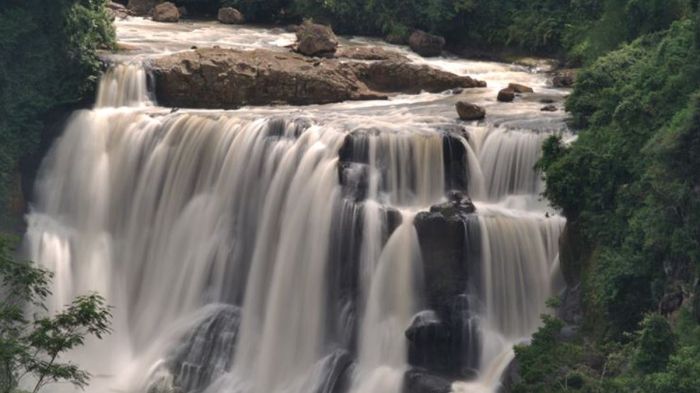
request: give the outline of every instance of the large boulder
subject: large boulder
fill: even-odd
[[[410,369],[404,373],[403,393],[450,393],[452,390],[452,382],[449,380],[439,376],[431,374],[425,370],[419,369]]]
[[[515,91],[509,88],[504,88],[498,92],[497,99],[498,101],[503,102],[512,102],[515,98]]]
[[[427,57],[432,57],[440,55],[445,44],[445,39],[442,37],[430,34],[420,30],[415,30],[410,36],[408,42],[411,49],[422,56]]]
[[[138,16],[145,16],[149,15],[155,6],[164,0],[129,0],[128,5],[127,3],[127,8],[133,15]]]
[[[180,15],[179,11],[175,4],[169,2],[165,2],[154,6],[152,13],[152,19],[155,21],[160,22],[175,23],[179,21]]]
[[[424,90],[435,92],[457,87],[471,87],[484,86],[483,82],[445,72],[426,66],[389,61],[372,63],[348,62],[331,59],[319,61],[296,54],[264,50],[245,51],[219,48],[205,48],[166,56],[153,60],[151,66],[156,82],[156,95],[159,103],[168,106],[203,108],[236,108],[243,105],[267,105],[282,104],[301,105],[320,104],[352,100],[387,99],[386,93],[417,93]]]
[[[305,21],[296,31],[297,40],[296,49],[298,52],[307,56],[331,56],[335,53],[338,46],[338,42],[337,38],[330,27],[323,25],[313,23],[309,21]]]
[[[484,118],[486,114],[485,110],[481,107],[477,105],[468,102],[462,101],[458,101],[456,104],[456,109],[459,116],[461,120],[469,121],[474,120],[480,120]]]
[[[218,21],[224,24],[241,24],[245,23],[245,19],[243,14],[238,10],[232,7],[223,7],[218,10],[217,17]]]
[[[516,93],[532,93],[535,91],[530,87],[522,84],[514,83],[509,83],[508,88],[508,89],[512,90]]]

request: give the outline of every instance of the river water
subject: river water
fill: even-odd
[[[285,51],[295,36],[282,30],[199,22],[161,24],[138,18],[116,21],[119,42],[129,50],[110,56],[114,65],[102,78],[94,110],[76,112],[42,164],[28,221],[26,240],[29,257],[55,272],[51,310],[57,310],[76,295],[96,289],[114,306],[113,334],[102,341],[92,341],[69,357],[94,374],[89,391],[242,393],[315,392],[399,393],[408,364],[406,330],[427,305],[423,266],[434,262],[424,260],[414,222],[429,206],[445,201],[449,186],[445,166],[444,130],[456,127],[463,131],[456,137],[466,154],[467,189],[477,208],[469,220],[479,235],[464,241],[480,252],[477,259],[463,261],[465,265],[478,265],[478,275],[463,290],[473,303],[471,319],[477,321],[478,340],[463,353],[475,359],[472,370],[453,382],[454,392],[492,392],[498,388],[501,375],[513,357],[512,345],[526,341],[539,325],[546,299],[559,289],[558,239],[565,222],[540,196],[544,184],[534,168],[543,139],[554,133],[567,135],[564,111],[542,113],[540,99],[545,96],[561,108],[565,91],[550,88],[544,75],[526,67],[453,58],[424,59],[403,48],[364,38],[343,38],[341,45],[372,45],[401,53],[413,61],[486,81],[489,86],[460,93],[397,95],[386,101],[349,102],[301,107],[246,107],[230,111],[159,108],[147,86],[147,62],[156,56],[207,46]],[[340,183],[338,170],[348,134],[364,134],[356,148],[366,159],[361,166],[350,166],[348,178],[364,182],[364,198],[353,197],[354,186]],[[512,81],[533,87],[538,96],[520,98],[510,105],[496,102],[496,92]],[[460,122],[453,107],[458,98],[484,106],[488,115],[483,122]]]

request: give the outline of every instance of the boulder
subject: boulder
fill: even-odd
[[[461,120],[469,121],[474,120],[480,120],[484,118],[486,114],[485,109],[477,105],[468,102],[462,101],[458,101],[456,104],[456,109],[459,116]]]
[[[128,5],[127,3],[127,8],[133,15],[138,16],[146,16],[150,14],[154,7],[158,4],[162,2],[162,0],[129,0]]]
[[[180,14],[178,8],[173,3],[169,2],[165,2],[154,6],[152,13],[152,19],[158,22],[175,23],[179,21]]]
[[[185,6],[180,6],[178,7],[177,7],[180,17],[183,18],[188,16],[188,12]]]
[[[440,55],[445,44],[445,39],[442,37],[430,34],[420,30],[415,30],[410,36],[408,42],[411,49],[420,55],[426,57],[432,57]]]
[[[238,10],[232,7],[223,7],[218,10],[217,17],[218,21],[224,24],[243,24],[245,21],[243,14]]]
[[[292,53],[283,53],[261,49],[250,51],[216,48],[200,48],[193,51],[176,53],[153,60],[151,66],[156,82],[156,96],[160,104],[173,107],[216,108],[230,109],[245,105],[269,105],[282,104],[301,105],[320,104],[352,100],[387,99],[386,93],[416,93],[423,91],[437,92],[457,87],[471,87],[484,86],[484,82],[438,70],[427,66],[393,61],[384,61],[372,63],[349,62],[330,59],[319,61]]]
[[[296,31],[297,40],[296,51],[307,56],[331,56],[335,53],[338,46],[338,42],[337,38],[330,27],[323,25],[313,23],[309,21],[305,21]]]
[[[497,96],[497,100],[501,102],[511,102],[514,100],[515,96],[515,91],[511,89],[507,88],[506,88],[499,91]]]
[[[558,71],[554,73],[552,80],[552,86],[559,88],[570,88],[574,85],[576,78],[577,71],[574,69],[564,69]]]
[[[450,393],[452,390],[452,382],[449,380],[439,376],[431,374],[425,370],[419,369],[410,369],[404,373],[403,393]]]
[[[540,109],[541,111],[550,112],[555,112],[559,109],[554,105],[550,104],[545,106]]]
[[[511,83],[508,85],[508,89],[512,90],[516,93],[533,93],[534,91],[532,88],[525,85],[520,84],[516,83]]]
[[[335,57],[355,60],[372,61],[384,61],[388,60],[393,61],[407,61],[408,59],[403,55],[397,52],[385,50],[379,47],[361,46],[357,46],[353,47],[339,47],[335,54]]]
[[[500,393],[511,393],[516,385],[522,381],[522,377],[520,375],[520,367],[519,363],[517,359],[513,359],[504,371],[501,377],[501,383],[497,392]]]
[[[129,16],[130,12],[125,6],[119,3],[113,2],[109,2],[106,6],[107,13],[112,21],[117,18],[123,19]]]

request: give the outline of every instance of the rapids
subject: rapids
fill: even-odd
[[[463,240],[479,254],[462,262],[479,272],[464,285],[478,333],[463,355],[474,359],[475,376],[467,372],[452,385],[455,392],[493,392],[513,356],[512,345],[526,340],[537,328],[547,300],[558,288],[558,239],[565,221],[539,196],[544,184],[534,168],[543,139],[554,133],[566,133],[565,112],[541,113],[539,101],[525,98],[509,105],[495,102],[496,92],[509,82],[524,83],[560,103],[566,92],[549,88],[543,75],[519,66],[450,58],[422,59],[403,48],[364,38],[343,38],[343,45],[377,45],[404,54],[413,61],[486,80],[489,87],[467,90],[458,97],[485,106],[489,117],[483,123],[458,122],[453,106],[458,98],[450,93],[394,96],[388,101],[351,102],[309,107],[247,107],[232,111],[159,108],[149,91],[146,63],[153,57],[198,46],[282,49],[294,39],[282,30],[220,25],[208,22],[160,24],[137,18],[116,22],[119,41],[131,49],[111,57],[115,64],[101,79],[94,109],[76,112],[42,164],[25,238],[28,257],[55,272],[51,310],[56,310],[78,294],[95,289],[114,307],[113,334],[102,341],[92,341],[69,357],[95,375],[89,391],[216,393],[400,393],[404,372],[410,368],[405,330],[426,306],[425,263],[414,224],[417,214],[444,200],[459,178],[477,206],[471,218],[477,235]],[[447,164],[454,158],[445,141],[447,131],[465,156],[461,174]]]

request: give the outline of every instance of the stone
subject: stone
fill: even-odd
[[[532,88],[525,85],[520,84],[516,83],[511,83],[508,85],[508,89],[512,90],[516,93],[533,93],[534,91]]]
[[[179,21],[180,14],[178,8],[173,3],[169,2],[165,2],[154,6],[152,13],[152,19],[157,22],[174,23]]]
[[[571,88],[575,83],[577,74],[577,70],[573,69],[561,69],[563,70],[556,71],[553,76],[552,81],[552,86],[559,88]]]
[[[410,36],[408,42],[411,49],[420,55],[426,57],[434,57],[440,55],[445,44],[445,39],[439,36],[430,34],[420,30],[415,30]]]
[[[540,109],[541,111],[550,112],[555,112],[559,109],[554,105],[550,104],[545,106]]]
[[[245,19],[243,14],[238,10],[232,7],[223,7],[218,10],[217,16],[217,20],[221,23],[226,24],[241,24],[245,23]]]
[[[162,2],[162,0],[129,0],[128,5],[127,3],[127,8],[133,15],[138,16],[146,16],[150,14],[154,7],[158,4]]]
[[[122,4],[110,1],[106,7],[107,12],[111,20],[115,20],[116,18],[123,19],[130,15],[130,11]]]
[[[397,52],[386,50],[379,47],[361,46],[355,46],[353,47],[339,47],[335,54],[335,57],[355,60],[372,61],[408,61],[408,59],[403,55]]]
[[[499,91],[497,96],[497,100],[501,102],[511,102],[513,101],[515,97],[515,93],[512,89],[506,88]]]
[[[421,369],[410,369],[404,374],[403,393],[450,393],[452,390],[452,381],[437,375],[433,375],[426,371]]]
[[[479,120],[484,119],[486,114],[485,109],[477,105],[468,102],[462,101],[458,101],[456,104],[456,109],[459,116],[461,120],[470,121],[475,120]]]
[[[330,27],[323,25],[313,23],[309,21],[305,21],[296,31],[297,40],[296,47],[296,51],[307,56],[332,56],[336,51],[338,46],[338,42],[337,38]]]

